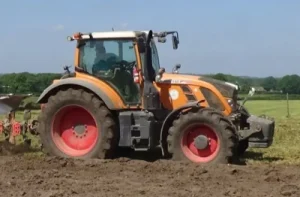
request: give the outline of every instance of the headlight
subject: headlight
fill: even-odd
[[[227,99],[227,101],[231,108],[234,110],[236,109],[236,103],[237,105],[236,101],[235,101],[232,99]]]

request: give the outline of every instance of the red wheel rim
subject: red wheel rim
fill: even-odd
[[[92,115],[85,109],[79,106],[74,105],[70,106],[67,106],[60,109],[53,118],[51,131],[53,140],[56,146],[64,153],[69,156],[73,156],[74,157],[78,156],[82,156],[90,152],[95,146],[98,138],[99,132],[97,127],[96,122]]]
[[[184,131],[181,142],[181,147],[183,152],[188,159],[194,162],[199,163],[206,163],[211,161],[216,157],[218,152],[220,148],[219,139],[215,131],[210,126],[203,124],[198,124],[196,125],[190,126],[189,128]],[[195,144],[195,139],[200,136],[203,137],[208,140],[207,141],[207,146],[204,148],[200,148],[202,149],[197,148]]]

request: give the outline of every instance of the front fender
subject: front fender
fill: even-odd
[[[162,151],[163,156],[166,155],[167,145],[166,141],[168,130],[169,127],[174,119],[179,113],[185,109],[192,108],[201,108],[200,103],[205,102],[205,100],[199,100],[201,101],[197,101],[189,103],[178,108],[174,110],[170,113],[168,115],[164,121],[162,125],[162,127],[160,133],[160,144]]]
[[[118,109],[118,108],[111,100],[105,92],[100,89],[95,85],[91,83],[81,79],[75,78],[67,78],[65,79],[61,79],[47,87],[42,93],[39,97],[36,103],[46,103],[51,94],[55,93],[57,91],[63,87],[70,86],[78,86],[89,90],[95,94],[103,100],[103,101],[109,109]]]

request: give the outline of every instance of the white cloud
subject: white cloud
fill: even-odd
[[[60,24],[59,24],[53,27],[54,32],[55,31],[60,31],[64,30],[64,25]]]

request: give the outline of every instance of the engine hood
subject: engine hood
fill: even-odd
[[[232,83],[226,82],[219,80],[214,79],[212,78],[200,76],[199,79],[199,80],[204,81],[210,83],[216,87],[221,93],[224,97],[231,98],[233,98],[236,94],[237,96],[238,88],[239,90],[238,86]]]
[[[238,91],[238,86],[232,83],[226,82],[208,77],[203,76],[187,75],[178,74],[164,73],[162,79],[162,81],[166,82],[175,83],[179,83],[196,84],[200,82],[198,81],[203,81],[209,83],[214,86],[215,86],[215,88],[219,90],[221,94],[225,97],[230,98],[236,97],[236,95]]]

